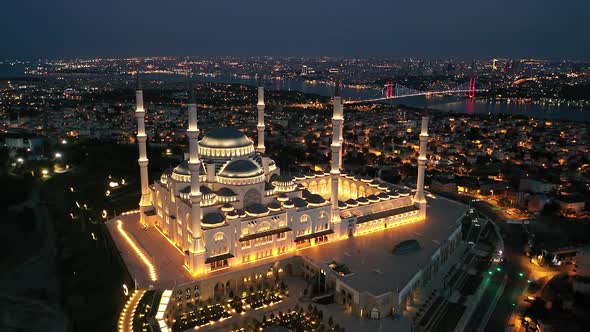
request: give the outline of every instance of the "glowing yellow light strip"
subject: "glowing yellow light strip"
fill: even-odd
[[[117,219],[117,229],[136,253],[148,270],[149,275],[151,281],[157,281],[157,275],[155,267],[151,261],[141,249],[137,243],[131,238],[123,228],[122,221]]]
[[[136,290],[129,298],[122,311],[119,320],[118,331],[121,332],[133,331],[133,319],[135,315],[138,305],[141,299],[145,293],[145,290],[138,291]],[[130,304],[135,301],[133,308],[129,308]],[[125,325],[126,321],[128,321],[128,325]],[[128,315],[130,312],[131,316]]]

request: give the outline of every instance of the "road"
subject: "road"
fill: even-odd
[[[475,207],[498,225],[501,230],[505,246],[503,270],[499,272],[506,276],[507,280],[506,286],[486,326],[485,331],[494,332],[507,330],[513,322],[519,318],[518,312],[512,317],[514,312],[517,312],[522,308],[523,301],[529,280],[534,281],[556,274],[558,271],[540,267],[529,262],[528,258],[524,254],[524,249],[528,239],[522,225],[507,224],[493,206],[487,202],[484,201],[474,202]]]

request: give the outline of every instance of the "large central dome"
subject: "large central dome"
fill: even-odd
[[[241,132],[235,128],[231,127],[223,127],[221,128],[217,128],[209,131],[199,143],[201,146],[211,148],[229,148],[246,147],[252,144],[252,141],[249,140],[246,135]]]
[[[234,157],[251,156],[254,152],[254,146],[252,141],[248,139],[248,137],[235,128],[227,127],[213,129],[208,132],[200,142],[198,148],[200,156],[214,160],[221,160],[225,161]]]

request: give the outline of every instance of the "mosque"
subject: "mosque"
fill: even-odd
[[[198,275],[249,262],[357,234],[376,231],[424,219],[425,215],[425,200],[422,188],[425,162],[420,165],[418,181],[420,185],[413,198],[408,189],[391,185],[375,179],[362,178],[344,173],[342,165],[343,126],[343,110],[339,87],[335,90],[334,103],[331,171],[290,176],[281,175],[280,170],[272,159],[265,154],[264,131],[264,86],[258,85],[258,142],[257,146],[236,128],[218,128],[211,130],[198,141],[197,108],[193,90],[189,90],[188,118],[189,156],[176,167],[164,172],[158,181],[149,186],[143,174],[147,173],[147,158],[144,154],[139,160],[142,177],[142,219],[146,226],[159,228],[185,255],[185,265],[194,274]],[[142,90],[137,90],[137,102],[138,140],[141,154],[145,152],[144,116]],[[422,151],[426,149],[427,132],[425,119],[422,127],[421,144]]]
[[[183,308],[198,300],[227,296],[231,291],[239,292],[266,279],[291,275],[311,278],[322,273],[326,289],[334,291],[336,302],[349,307],[351,313],[364,317],[381,318],[404,309],[455,250],[460,240],[460,227],[458,220],[465,209],[425,195],[424,184],[428,135],[428,118],[422,118],[416,190],[382,181],[346,173],[342,164],[343,130],[343,106],[340,88],[336,85],[333,101],[331,164],[329,171],[307,171],[292,175],[282,174],[276,163],[265,153],[264,88],[259,82],[257,109],[257,145],[236,128],[218,128],[210,130],[199,141],[197,106],[193,89],[189,90],[187,135],[189,140],[189,150],[180,164],[163,172],[156,182],[148,184],[148,158],[146,150],[145,113],[141,84],[138,79],[135,116],[137,120],[141,187],[141,197],[138,214],[120,216],[106,223],[138,288],[169,289],[172,295],[163,308]],[[175,311],[166,309],[165,320]]]

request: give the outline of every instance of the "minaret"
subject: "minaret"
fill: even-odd
[[[262,76],[259,76],[258,81],[258,89],[257,87],[258,97],[257,107],[258,113],[258,121],[257,125],[258,137],[258,142],[257,151],[261,153],[265,153],[264,132],[265,132],[264,115],[265,106],[264,99],[264,90]]]
[[[341,101],[340,88],[340,83],[336,82],[335,92],[333,99],[333,118],[332,116],[333,134],[331,148],[332,161],[330,175],[331,173],[331,193],[332,215],[332,222],[340,222],[340,218],[338,202],[339,181],[342,157],[341,159],[342,141],[343,109]]]
[[[151,205],[151,199],[148,180],[148,165],[149,161],[147,157],[147,150],[146,146],[147,136],[145,130],[145,112],[143,100],[143,94],[140,76],[138,72],[137,76],[136,97],[136,108],[135,115],[137,122],[137,140],[139,148],[139,156],[138,163],[140,168],[141,198],[139,203],[140,211],[140,220],[143,225],[148,226],[145,216],[145,212]]]
[[[189,159],[188,164],[190,171],[190,199],[191,213],[188,221],[191,234],[191,242],[188,260],[188,266],[194,274],[197,270],[198,265],[196,254],[204,251],[203,242],[201,238],[201,205],[202,194],[200,191],[200,175],[201,161],[198,155],[198,140],[199,130],[197,124],[197,109],[196,100],[194,94],[194,90],[189,83],[188,122],[188,126],[187,135],[189,139]]]
[[[425,218],[426,197],[425,199],[424,188],[425,168],[427,161],[426,154],[428,138],[428,117],[422,117],[421,128],[421,132],[419,136],[420,143],[420,147],[418,161],[418,169],[416,190],[414,198],[415,203],[419,204],[420,211],[420,215]]]

